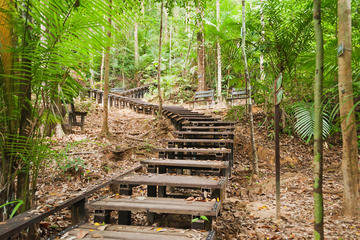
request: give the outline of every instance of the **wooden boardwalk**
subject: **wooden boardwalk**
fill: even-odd
[[[167,140],[168,147],[157,149],[159,156],[155,159],[144,159],[140,161],[141,167],[136,167],[135,170],[143,169],[142,173],[130,172],[125,175],[116,177],[75,198],[51,211],[52,214],[66,207],[71,207],[72,223],[79,226],[64,231],[61,239],[137,239],[148,240],[155,239],[159,240],[166,239],[201,239],[208,240],[215,239],[215,234],[212,230],[212,220],[216,218],[221,211],[222,202],[226,197],[226,189],[227,179],[231,174],[233,158],[234,123],[222,121],[216,117],[191,111],[180,106],[163,106],[163,115],[170,119],[176,128],[175,134],[179,138]],[[107,100],[110,107],[129,108],[139,113],[148,114],[157,114],[160,109],[157,105],[145,102],[141,99],[148,90],[150,86],[145,86],[118,93],[110,94]],[[12,219],[12,224],[0,229],[0,239],[11,239],[12,235],[25,229],[32,224],[37,223],[46,217],[41,215],[25,219],[22,214]],[[175,215],[182,215],[187,218],[189,229],[171,228],[164,226],[157,228],[151,227],[159,216]],[[95,190],[109,185],[115,194],[89,203],[87,199]],[[147,224],[139,226],[134,225],[132,215],[137,212],[142,212],[146,214]],[[91,89],[88,95],[98,103],[102,103],[104,100],[102,91]],[[145,190],[145,195],[138,196],[134,190],[139,186]],[[89,215],[94,217],[89,219]]]

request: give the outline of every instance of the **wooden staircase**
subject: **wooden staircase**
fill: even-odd
[[[87,210],[94,213],[94,224],[86,223],[68,232],[64,239],[71,239],[81,234],[85,234],[82,239],[141,239],[145,240],[158,239],[215,239],[215,235],[212,229],[212,222],[221,212],[221,205],[226,197],[226,187],[227,179],[231,174],[231,169],[233,162],[233,153],[234,123],[221,121],[221,119],[176,106],[165,106],[162,113],[170,119],[177,129],[174,133],[178,138],[167,140],[168,147],[156,149],[159,154],[158,158],[152,159],[144,159],[140,161],[144,169],[143,173],[134,173],[115,179],[111,188],[115,195],[86,204]],[[140,100],[120,96],[113,100],[115,106],[127,106],[138,112],[155,114],[158,110],[157,106]],[[152,227],[158,216],[178,215],[187,216],[189,229],[162,227]],[[146,221],[148,226],[133,226],[133,214],[139,212],[146,214]],[[140,196],[134,189],[140,188],[145,192]],[[207,230],[198,232],[196,229]]]

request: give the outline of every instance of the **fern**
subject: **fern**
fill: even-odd
[[[312,103],[297,103],[294,107],[294,113],[296,121],[294,127],[295,130],[300,137],[307,143],[309,143],[313,137],[314,133],[314,104]],[[327,112],[323,111],[323,130],[322,134],[324,139],[328,137],[330,133],[331,127],[330,115]]]

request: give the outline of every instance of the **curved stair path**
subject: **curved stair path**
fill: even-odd
[[[155,149],[159,153],[156,159],[144,159],[140,161],[144,169],[143,173],[134,173],[115,179],[111,188],[116,193],[113,197],[109,197],[86,204],[87,210],[94,213],[94,222],[99,224],[86,223],[66,233],[62,239],[73,239],[81,234],[83,239],[139,239],[148,240],[155,239],[159,240],[166,239],[202,239],[206,240],[215,239],[215,234],[212,228],[212,220],[216,218],[221,211],[221,203],[225,199],[227,178],[231,175],[231,169],[233,162],[233,151],[234,123],[224,121],[202,113],[198,113],[179,106],[163,106],[163,115],[170,119],[176,128],[174,132],[178,139],[167,139],[168,147]],[[119,93],[108,95],[109,107],[129,108],[139,113],[150,114],[157,114],[159,109],[157,105],[145,102],[141,99],[148,90],[149,85]],[[188,221],[183,224],[191,227],[187,229],[161,227],[151,227],[159,218],[173,214],[187,216]],[[146,214],[147,226],[132,226],[133,219],[132,214],[136,212],[142,212]],[[100,104],[103,100],[103,91],[90,89],[88,94]],[[133,189],[140,185],[147,191],[145,196],[133,195]],[[182,222],[184,218],[179,218]]]

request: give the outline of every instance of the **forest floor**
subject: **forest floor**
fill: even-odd
[[[275,220],[275,179],[274,146],[273,134],[261,125],[266,117],[261,111],[255,114],[255,136],[259,161],[259,176],[250,177],[251,155],[250,134],[248,122],[244,120],[237,124],[236,129],[234,163],[233,174],[228,184],[227,199],[223,206],[222,216],[217,219],[215,227],[218,233],[219,239],[313,239],[313,197],[312,192],[313,180],[312,163],[313,157],[312,144],[307,145],[298,138],[284,134],[281,135],[280,145],[281,153],[281,220]],[[341,149],[340,145],[325,144],[324,155],[324,180],[323,184],[324,202],[324,228],[326,239],[360,239],[360,218],[345,218],[342,213],[342,200],[343,188],[341,166]]]
[[[256,125],[255,133],[259,159],[260,175],[252,177],[249,170],[251,150],[249,138],[249,127],[246,121],[241,121],[236,127],[234,162],[233,174],[228,184],[227,193],[227,199],[224,203],[222,212],[214,224],[219,239],[312,239],[313,219],[312,176],[312,146],[304,144],[298,138],[285,135],[281,135],[281,221],[275,220],[275,180],[273,142],[269,133],[266,128],[260,126],[264,119],[263,113],[257,113],[255,117]],[[109,140],[98,136],[102,125],[102,112],[100,107],[96,106],[87,116],[84,131],[74,127],[74,132],[59,139],[53,139],[52,147],[61,157],[57,161],[49,162],[40,174],[37,196],[37,211],[45,211],[49,208],[112,176],[117,175],[137,165],[140,159],[156,157],[157,153],[152,150],[160,146],[166,146],[162,139],[174,138],[171,133],[174,129],[167,120],[159,121],[150,115],[138,114],[128,109],[112,109],[109,114],[109,127],[112,134]],[[341,147],[337,146],[332,146],[324,151],[324,193],[325,215],[325,233],[326,239],[360,239],[360,219],[343,218],[341,209],[342,201]],[[62,229],[68,225],[70,220],[70,212],[65,210],[41,223],[41,236],[47,236]],[[213,110],[202,111],[223,116],[226,114],[225,110]],[[109,193],[106,188],[96,194],[93,199]]]

